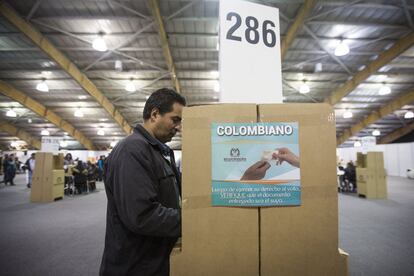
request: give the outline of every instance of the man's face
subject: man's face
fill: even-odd
[[[169,142],[176,133],[177,131],[181,131],[181,124],[183,105],[176,102],[172,107],[172,111],[161,115],[158,112],[155,116],[154,121],[154,135],[157,139],[163,143]]]

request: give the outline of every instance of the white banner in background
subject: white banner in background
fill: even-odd
[[[282,103],[281,59],[280,56],[280,37],[279,10],[276,8],[238,0],[222,0],[220,3],[220,51],[219,55],[220,71],[220,101],[227,103]]]
[[[361,149],[363,154],[365,154],[369,151],[373,151],[375,150],[376,142],[376,137],[374,136],[366,136],[361,138]]]
[[[41,152],[51,152],[55,154],[56,154],[59,152],[59,148],[60,142],[62,138],[58,137],[55,137],[43,136],[41,142]]]

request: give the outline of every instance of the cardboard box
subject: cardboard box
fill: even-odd
[[[229,105],[220,105],[185,108],[183,112],[182,157],[183,180],[182,191],[182,248],[181,252],[171,257],[171,275],[176,276],[212,275],[216,276],[223,275],[259,275],[259,241],[258,208],[243,208],[211,207],[211,122],[256,122],[257,116],[257,109],[255,104],[233,104]]]
[[[347,275],[347,256],[338,252],[338,210],[335,153],[336,148],[335,129],[335,117],[332,108],[325,104],[281,104],[267,105],[228,104],[185,108],[183,114],[183,131],[182,140],[183,144],[182,163],[183,173],[182,196],[182,250],[171,257],[171,276],[198,275],[225,276],[232,275],[259,275],[263,276],[284,275]],[[217,122],[299,122],[302,198],[301,206],[289,207],[248,208],[244,207],[211,207],[211,122]]]
[[[52,153],[38,152],[35,154],[36,162],[33,178],[31,192],[31,202],[51,202],[58,198],[62,198],[64,193],[64,182],[63,159],[63,155],[59,155],[55,156]]]
[[[265,276],[282,275],[335,275],[339,269],[340,257],[338,250],[338,203],[336,181],[336,160],[335,117],[330,106],[323,104],[268,104],[259,106],[259,117],[261,122],[299,122],[300,161],[302,196],[302,205],[297,207],[291,207],[261,208],[260,220],[261,224],[261,275]]]

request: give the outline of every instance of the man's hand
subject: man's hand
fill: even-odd
[[[284,160],[293,166],[300,168],[300,164],[299,157],[297,156],[293,153],[287,148],[279,148],[278,151],[272,154],[273,159],[275,159],[282,164]]]
[[[265,175],[267,170],[271,167],[269,163],[265,161],[258,161],[247,169],[243,175],[241,179],[242,180],[259,180],[263,179]]]

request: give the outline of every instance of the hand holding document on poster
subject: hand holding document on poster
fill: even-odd
[[[277,165],[281,164],[285,161],[294,166],[299,168],[300,166],[300,164],[299,157],[297,156],[293,153],[287,148],[279,148],[278,150],[273,152],[272,154],[272,158],[277,160]]]

